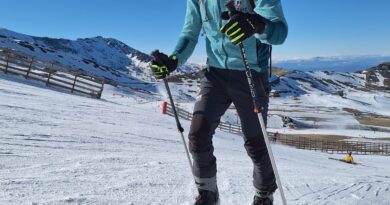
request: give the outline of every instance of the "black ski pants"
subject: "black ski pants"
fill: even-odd
[[[207,182],[210,188],[210,179],[216,179],[217,168],[216,167],[216,159],[213,153],[214,149],[212,140],[215,130],[219,125],[221,117],[233,102],[240,118],[244,137],[244,145],[249,156],[252,160],[254,165],[253,176],[253,184],[257,190],[267,192],[272,192],[276,190],[276,185],[275,178],[260,125],[257,114],[253,110],[253,103],[246,75],[244,71],[233,70],[214,68],[209,68],[203,71],[203,76],[201,79],[201,89],[194,108],[193,117],[189,134],[189,145],[193,160],[193,171],[199,190]],[[264,74],[252,71],[259,99],[264,109],[262,114],[266,124],[267,117],[270,87],[267,74]],[[259,86],[261,82],[264,86]]]

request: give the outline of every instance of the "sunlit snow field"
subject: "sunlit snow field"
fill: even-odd
[[[67,94],[10,81],[1,75],[0,80],[0,204],[8,205],[33,204],[123,204],[142,205],[175,204],[192,205],[196,192],[177,130],[173,118],[161,114],[161,101],[150,99],[140,100],[137,95],[121,97],[112,95],[115,89],[107,86],[102,101]],[[386,205],[390,204],[390,157],[378,156],[355,156],[355,160],[362,165],[351,165],[328,159],[330,157],[338,158],[342,156],[296,149],[279,145],[273,145],[274,153],[289,204],[297,204],[365,205],[369,204]],[[215,153],[218,159],[218,182],[222,205],[233,205],[250,204],[254,193],[251,180],[252,164],[243,147],[243,140],[238,136],[217,131],[214,139]],[[275,195],[275,204],[281,204],[278,191]],[[188,132],[189,122],[183,121],[184,128]]]

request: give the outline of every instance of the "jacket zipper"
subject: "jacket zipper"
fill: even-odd
[[[226,36],[223,33],[222,35],[222,49],[225,55],[225,68],[228,69],[229,69],[228,66],[228,55],[225,47],[224,44]],[[219,14],[223,13],[222,12],[221,6],[221,2],[219,0],[218,4]],[[220,18],[220,22],[218,23],[220,23],[219,27],[222,27],[222,18]]]

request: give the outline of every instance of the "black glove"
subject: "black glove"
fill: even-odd
[[[233,44],[237,45],[241,43],[248,38],[252,36],[256,33],[260,34],[264,33],[266,25],[266,21],[261,15],[255,14],[245,13],[238,11],[231,16],[228,14],[230,14],[227,10],[221,14],[221,18],[225,20],[229,20],[229,22],[221,28],[221,32],[226,34],[230,39]],[[230,16],[230,20],[229,19]]]
[[[151,69],[155,78],[158,79],[163,79],[177,68],[178,62],[177,57],[175,56],[168,57],[166,54],[162,53],[161,53],[157,50],[155,51],[153,51],[151,55],[152,55],[153,59],[150,68],[151,66]]]

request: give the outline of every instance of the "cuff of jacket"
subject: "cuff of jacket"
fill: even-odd
[[[286,39],[288,33],[288,29],[287,25],[283,22],[280,21],[276,22],[271,21],[267,20],[267,25],[268,23],[266,30],[263,34],[256,34],[255,37],[259,39],[262,43],[273,45],[280,45],[284,43]]]
[[[268,20],[266,20],[266,24],[264,32],[261,34],[255,34],[255,37],[259,39],[260,40],[264,40],[268,41],[272,36],[274,31],[274,23]]]

